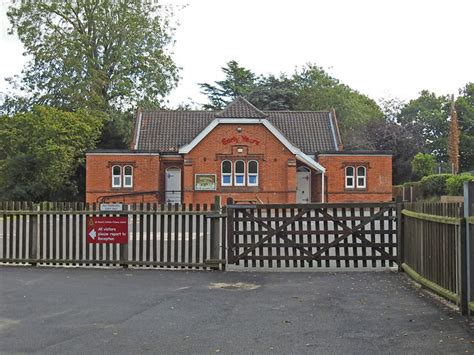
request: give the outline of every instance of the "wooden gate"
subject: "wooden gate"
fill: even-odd
[[[393,266],[397,259],[397,219],[400,215],[395,203],[327,204],[238,205],[229,199],[227,206],[228,216],[227,227],[228,249],[228,263],[251,267],[338,267],[380,267]]]

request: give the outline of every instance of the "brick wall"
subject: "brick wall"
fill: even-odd
[[[335,154],[324,154],[317,157],[319,162],[326,168],[326,202],[383,202],[392,200],[392,157],[389,155],[357,155],[349,154],[345,155]],[[361,189],[355,188],[349,189],[345,187],[345,166],[366,166],[366,189]]]
[[[188,154],[184,158],[184,203],[213,203],[215,195],[220,195],[224,203],[229,196],[237,200],[256,200],[266,203],[290,203],[295,202],[296,182],[296,167],[294,155],[265,127],[260,124],[251,125],[247,124],[220,124],[215,128]],[[256,160],[259,164],[259,185],[254,187],[221,186],[221,164],[222,160],[229,160],[233,162],[237,160]],[[216,174],[217,184],[217,191],[194,191],[194,184],[195,174]]]
[[[156,191],[160,190],[161,183],[159,179],[160,165],[160,158],[157,154],[153,155],[149,154],[144,155],[140,154],[127,153],[115,154],[106,154],[94,153],[86,155],[86,202],[90,203],[97,202],[98,197],[122,194],[134,192]],[[128,165],[133,166],[133,188],[112,188],[112,166],[117,165],[123,166]],[[158,202],[155,194],[148,195],[129,197],[124,202],[130,203],[137,202]]]

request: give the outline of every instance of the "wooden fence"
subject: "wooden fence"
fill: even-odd
[[[470,183],[465,185],[465,203],[405,203],[402,212],[401,241],[401,267],[414,279],[444,297],[460,305],[463,314],[467,314],[469,308],[474,311],[474,222],[473,214],[474,196],[474,184]]]
[[[397,259],[397,209],[395,203],[318,204],[238,205],[230,199],[227,204],[228,263],[245,267],[294,268],[364,268],[393,266]]]
[[[124,210],[114,212],[98,211],[96,204],[68,203],[45,203],[38,205],[28,203],[0,202],[0,263],[23,263],[37,265],[113,266],[184,268],[209,268],[216,269],[223,268],[225,264],[225,238],[221,238],[225,230],[219,205],[169,205],[147,204],[124,205]],[[86,216],[127,216],[129,227],[128,244],[90,244],[86,242]]]

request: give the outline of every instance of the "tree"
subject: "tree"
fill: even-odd
[[[314,65],[309,64],[304,67],[293,75],[296,91],[296,100],[295,109],[302,110],[326,110],[335,109],[340,128],[343,141],[347,146],[352,146],[352,136],[354,131],[363,128],[369,121],[383,118],[383,114],[375,101],[343,84],[337,79],[332,77],[323,69]]]
[[[83,110],[79,110],[74,113],[66,112],[53,108],[36,106],[29,112],[0,117],[0,199],[7,200],[47,200],[70,199],[77,195],[77,185],[70,179],[76,172],[77,167],[84,163],[84,154],[87,149],[93,148],[100,135],[102,124],[101,120]]]
[[[294,81],[285,74],[282,74],[278,77],[272,75],[259,77],[254,88],[247,97],[248,100],[257,107],[262,110],[293,110],[295,107],[297,99],[297,95],[294,83]]]
[[[201,87],[202,91],[209,99],[210,103],[204,105],[204,109],[217,110],[222,109],[229,103],[238,96],[248,97],[249,94],[254,90],[256,83],[256,77],[254,73],[238,64],[234,59],[225,64],[228,66],[221,68],[225,75],[225,79],[220,81],[216,81],[215,84],[201,83],[198,85]]]
[[[402,108],[398,120],[404,127],[411,126],[413,131],[424,141],[424,152],[434,154],[441,162],[447,162],[447,139],[449,127],[448,120],[450,103],[450,99],[446,96],[440,96],[425,90],[421,92],[419,97],[411,101]]]
[[[8,97],[3,109],[10,112],[20,109],[25,110],[36,104],[48,105],[71,111],[84,108],[110,114],[112,110],[122,112],[134,104],[147,103],[159,104],[162,97],[174,87],[178,78],[178,70],[169,53],[169,46],[173,43],[172,8],[159,5],[152,1],[130,0],[81,0],[79,1],[22,1],[10,7],[7,14],[12,26],[9,33],[16,33],[25,48],[25,53],[31,56],[32,60],[26,65],[20,77],[10,79],[11,83],[29,96],[17,98]]]
[[[412,161],[412,170],[414,175],[419,179],[420,179],[433,173],[436,166],[436,161],[434,157],[430,154],[419,153],[415,155]]]
[[[457,114],[454,105],[454,97],[451,104],[450,115],[451,119],[450,122],[449,135],[448,154],[451,165],[452,170],[452,174],[456,175],[459,171],[459,143],[460,135],[458,123]]]
[[[459,149],[460,161],[460,171],[474,171],[474,83],[468,83],[465,87],[460,90],[460,94],[455,103],[455,108],[457,113],[460,131],[460,145]]]

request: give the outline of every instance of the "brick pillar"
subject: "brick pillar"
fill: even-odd
[[[296,185],[297,181],[296,172],[296,160],[294,159],[288,159],[287,172],[287,203],[296,203]]]
[[[185,158],[184,161],[183,184],[183,203],[187,204],[192,203],[193,203],[194,199],[194,171],[192,159],[189,159]]]

